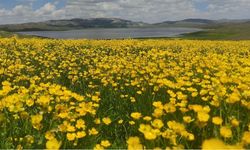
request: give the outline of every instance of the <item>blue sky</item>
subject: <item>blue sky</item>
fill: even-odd
[[[56,3],[56,4],[58,7],[59,8],[65,7],[66,3],[66,0],[57,0],[59,1],[51,0],[0,0],[0,8],[11,9],[13,9],[15,6],[20,5],[32,5],[33,10],[34,9],[37,9],[43,6],[47,3]]]
[[[195,8],[196,8],[201,11],[207,11],[209,3],[208,3],[204,1],[197,1],[193,4],[195,4]]]
[[[169,20],[177,20],[189,18],[221,19],[250,19],[250,0],[0,0],[0,24],[17,23],[48,20],[53,19],[85,18],[110,17],[121,18],[136,21],[142,21],[151,23]]]
[[[32,8],[35,9],[37,9],[41,7],[47,3],[52,3],[56,1],[54,0],[38,0],[34,1],[30,0],[0,0],[1,2],[0,4],[1,8],[10,9],[14,8],[17,5],[28,4],[32,4]],[[196,0],[195,5],[197,8],[198,9],[204,11],[207,9],[208,5],[208,3],[203,1],[197,1]],[[60,0],[56,2],[58,3],[57,4],[58,8],[61,8],[65,6],[66,4],[66,0]]]

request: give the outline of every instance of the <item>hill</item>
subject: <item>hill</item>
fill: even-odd
[[[202,39],[219,40],[217,39],[226,40],[250,40],[250,21],[246,21],[248,22],[229,22],[219,23],[211,25],[206,26],[204,27],[208,29],[207,30],[191,33],[185,34],[181,37],[187,39]]]
[[[41,22],[26,23],[20,24],[14,24],[0,25],[0,30],[16,32],[17,31],[50,31],[71,30],[87,28],[123,28],[136,27],[140,27],[147,26],[148,24],[141,22],[135,22],[128,20],[121,19],[115,18],[95,18],[87,19],[73,18],[75,19],[63,20],[52,20]]]
[[[240,20],[236,20],[224,19],[218,20],[200,19],[196,19],[190,18],[192,19],[187,19],[176,21],[166,21],[154,24],[153,24],[154,26],[163,27],[185,27],[202,28],[209,29],[222,26],[228,25],[239,24],[247,22],[249,22],[250,20],[244,19]]]
[[[191,39],[231,39],[235,40],[236,39],[250,39],[250,20],[233,20],[225,19],[217,20],[201,19],[197,19],[193,18],[176,21],[166,21],[158,23],[152,24],[141,22],[136,22],[128,20],[116,18],[95,18],[87,19],[75,18],[73,19],[56,20],[52,20],[41,22],[34,22],[30,23],[16,24],[0,25],[0,37],[8,37],[12,36],[17,33],[13,33],[11,32],[26,31],[52,31],[73,30],[91,28],[131,28],[135,27],[139,28],[148,27],[162,28],[167,27],[183,27],[200,28],[205,30],[197,32],[185,34],[180,38]]]
[[[215,24],[216,22],[215,20],[201,19],[184,19],[186,20],[174,21],[166,21],[154,24],[153,24],[154,26],[165,27],[174,27],[172,26],[179,27],[206,27],[208,25]]]
[[[51,31],[72,30],[90,28],[121,28],[142,27],[182,27],[203,28],[208,29],[215,28],[221,26],[235,24],[243,23],[248,21],[250,20],[226,20],[228,19],[220,20],[196,19],[190,18],[192,19],[187,19],[176,21],[166,21],[158,23],[152,24],[141,22],[136,22],[128,20],[116,18],[96,18],[84,19],[78,18],[74,18],[72,19],[56,20],[52,20],[40,22],[35,22],[19,24],[14,24],[0,25],[0,30],[7,31],[15,32],[20,31]]]

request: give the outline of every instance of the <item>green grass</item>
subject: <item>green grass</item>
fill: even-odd
[[[223,24],[223,25],[207,27],[207,28],[211,28],[204,31],[195,32],[193,33],[183,34],[182,38],[185,39],[190,39],[209,40],[250,40],[250,22],[246,22],[248,23],[230,24]]]
[[[11,37],[15,34],[8,32],[4,31],[0,31],[0,37]]]
[[[191,33],[185,34],[184,34],[182,38],[187,39],[201,39],[206,40],[204,39],[214,40],[223,39],[227,39],[231,37],[233,37],[236,35],[232,33],[219,33],[215,31],[200,31],[198,32]]]
[[[182,34],[182,36],[176,37],[152,37],[134,38],[137,39],[143,39],[141,40],[150,39],[183,39],[202,40],[250,40],[250,22],[245,22],[247,23],[227,23],[212,25],[201,27],[205,30],[191,33]]]
[[[35,36],[28,35],[24,35],[11,32],[4,31],[0,31],[0,38],[8,38],[16,36],[16,37],[21,38],[32,38]]]

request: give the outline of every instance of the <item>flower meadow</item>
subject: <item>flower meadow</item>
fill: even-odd
[[[225,149],[248,149],[250,142],[250,41],[222,41],[176,40],[70,40],[2,38],[0,42],[0,149],[19,149],[111,149],[115,148],[124,149],[212,149],[216,148]]]

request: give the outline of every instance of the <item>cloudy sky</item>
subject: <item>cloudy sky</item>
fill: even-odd
[[[224,19],[250,19],[250,0],[0,0],[0,24],[17,23],[48,20],[53,19],[85,18],[112,17],[132,20],[135,21],[142,21],[152,23],[170,20],[178,20],[188,18]]]

